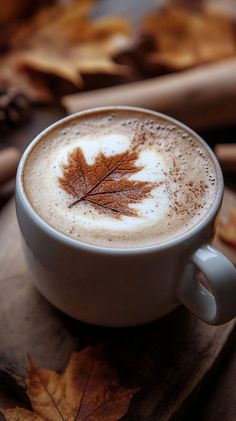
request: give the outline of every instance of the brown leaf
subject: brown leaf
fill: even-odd
[[[149,55],[148,59],[152,65],[163,66],[171,70],[180,70],[195,66],[204,63],[214,61],[235,55],[236,51],[234,22],[231,18],[208,9],[202,9],[197,13],[178,8],[171,7],[159,12],[152,13],[145,18],[143,24],[143,31],[148,34],[153,36],[155,41],[155,50]]]
[[[60,375],[52,371],[40,368],[30,361],[29,363],[28,382],[28,394],[31,401],[33,412],[19,408],[11,409],[0,409],[8,421],[100,421],[104,420],[109,421],[116,421],[126,413],[128,409],[130,401],[137,389],[138,388],[125,388],[120,385],[115,369],[109,366],[104,357],[103,350],[99,345],[95,347],[88,347],[77,353],[73,354],[67,367],[64,374]]]
[[[33,2],[30,0],[21,0],[20,2],[17,0],[9,0],[1,4],[0,13],[0,23],[1,25],[5,23],[8,24],[14,22],[18,21],[16,20],[24,19],[28,17],[38,9],[53,2],[55,0],[36,0]]]
[[[227,221],[226,222],[220,221],[219,225],[218,226],[218,233],[221,239],[228,244],[234,247],[236,247],[236,208],[233,208],[229,209],[229,216]]]
[[[36,414],[25,409],[16,407],[18,408],[10,409],[5,409],[1,408],[1,410],[0,410],[5,417],[7,421],[43,421],[41,417],[40,417]]]
[[[54,75],[69,81],[75,85],[82,85],[83,81],[81,73],[106,73],[119,75],[127,73],[127,67],[114,62],[112,57],[124,47],[129,42],[131,35],[131,28],[129,23],[122,18],[114,17],[109,17],[101,19],[91,20],[88,15],[93,4],[93,0],[82,0],[81,2],[64,5],[58,5],[44,9],[25,25],[17,31],[11,41],[11,46],[14,52],[17,52],[18,63],[21,68],[33,69],[43,73]]]
[[[37,14],[18,29],[11,41],[12,47],[16,49],[27,46],[32,45],[36,43],[45,44],[47,40],[56,36],[63,42],[64,35],[68,38],[68,33],[73,33],[76,27],[78,33],[81,23],[87,24],[87,16],[91,9],[94,0],[82,0],[77,4],[72,3],[71,5],[65,6],[58,4],[54,5],[54,6],[41,9]]]
[[[73,66],[71,62],[68,62],[68,57],[59,56],[53,52],[37,49],[39,50],[33,49],[32,51],[20,52],[18,54],[18,59],[20,63],[21,67],[25,67],[26,69],[30,69],[60,77],[69,81],[76,85],[82,84],[82,79],[77,70],[76,66]]]
[[[0,34],[0,50],[3,51],[8,50],[8,48],[11,43],[12,39],[17,31],[20,25],[27,21],[27,19],[35,13],[41,8],[53,3],[57,0],[20,0],[22,1],[14,0],[9,0],[5,2],[0,2],[1,5],[0,10],[0,25],[1,29]]]
[[[52,95],[46,83],[39,74],[31,72],[27,72],[21,68],[20,63],[19,65],[18,55],[13,53],[6,58],[0,59],[0,82],[2,87],[8,89],[12,88],[18,91],[23,93],[33,102],[47,103],[52,101]]]
[[[119,218],[121,215],[132,216],[136,215],[136,211],[128,205],[139,202],[143,199],[148,197],[152,189],[158,185],[155,183],[130,180],[129,175],[136,173],[143,168],[135,164],[139,154],[135,151],[129,151],[108,157],[101,153],[96,157],[95,162],[91,165],[88,164],[80,148],[76,148],[69,156],[68,163],[63,166],[63,177],[59,178],[59,185],[69,194],[75,198],[68,207],[71,207],[82,201],[91,205],[103,213]]]

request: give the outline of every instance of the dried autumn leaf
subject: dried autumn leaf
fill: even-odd
[[[41,72],[55,75],[64,79],[68,80],[76,85],[82,84],[82,79],[77,70],[76,66],[73,66],[71,62],[68,64],[68,57],[58,57],[58,55],[53,52],[48,51],[44,50],[43,51],[34,49],[32,51],[20,52],[18,53],[18,57],[21,67],[23,67]]]
[[[16,407],[17,408],[11,409],[2,409],[0,410],[5,417],[7,421],[43,421],[41,417],[34,413],[24,409]]]
[[[23,92],[27,97],[30,101],[34,102],[47,103],[52,101],[52,94],[43,78],[39,74],[31,72],[27,72],[22,69],[19,63],[17,54],[12,54],[5,58],[0,59],[0,80],[2,88],[11,89],[15,89],[16,91]]]
[[[9,0],[5,2],[3,7],[3,3],[1,4],[0,13],[0,23],[1,25],[5,23],[7,24],[11,22],[14,22],[21,19],[27,18],[39,8],[48,5],[54,1],[55,0],[36,0],[33,2],[30,0],[21,0],[20,2],[17,0]]]
[[[218,233],[221,239],[225,242],[234,247],[236,247],[236,209],[232,207],[229,211],[229,216],[227,221],[226,222],[220,221],[219,225],[218,226]]]
[[[86,24],[88,19],[88,15],[95,0],[82,0],[77,4],[73,3],[65,7],[61,4],[57,4],[51,7],[41,9],[35,16],[20,27],[12,39],[11,42],[12,47],[18,49],[18,48],[28,46],[38,42],[38,43],[43,44],[50,38],[59,37],[62,42],[65,34],[66,38],[75,31],[80,32],[80,26],[81,24],[83,29]]]
[[[3,51],[7,50],[15,33],[18,29],[19,25],[22,25],[31,16],[35,13],[41,8],[51,4],[55,3],[56,0],[33,0],[35,1],[27,0],[20,0],[22,1],[14,0],[9,0],[4,2],[0,2],[1,5],[0,10],[0,25],[1,29],[0,34],[0,50]]]
[[[81,85],[83,81],[80,73],[98,73],[121,74],[127,73],[127,67],[115,63],[112,58],[119,51],[126,46],[130,39],[131,35],[131,29],[129,23],[123,19],[116,17],[108,17],[94,21],[90,19],[88,15],[94,1],[88,0],[82,0],[81,2],[64,5],[57,5],[43,10],[26,25],[19,30],[12,39],[11,46],[14,52],[17,51],[18,62],[21,67],[57,76],[69,81],[75,85]]]
[[[205,8],[201,9],[197,14],[190,11],[179,8],[172,7],[159,12],[152,13],[145,18],[143,24],[143,31],[153,37],[155,41],[155,48],[148,58],[149,62],[153,65],[164,66],[168,69],[173,70],[180,70],[195,66],[204,63],[214,61],[236,55],[235,32],[233,20],[226,16]]]
[[[116,421],[127,412],[131,398],[138,389],[136,388],[125,388],[120,385],[115,369],[108,365],[104,357],[102,347],[88,347],[77,353],[73,354],[67,367],[64,374],[60,375],[52,371],[37,367],[32,361],[29,362],[28,381],[28,394],[32,406],[33,412],[21,408],[9,409],[0,409],[8,421],[97,421],[101,420],[112,421]]]
[[[76,199],[69,204],[69,208],[82,201],[91,205],[101,212],[118,218],[122,215],[133,216],[137,214],[135,209],[128,205],[136,203],[149,196],[152,189],[157,186],[157,183],[142,181],[129,180],[129,176],[138,172],[143,168],[135,164],[139,156],[136,151],[127,151],[118,155],[107,156],[101,153],[97,156],[93,164],[88,164],[80,148],[76,148],[69,156],[68,163],[63,166],[63,177],[59,178],[59,185],[69,194]]]

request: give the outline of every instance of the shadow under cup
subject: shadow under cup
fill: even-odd
[[[218,162],[207,144],[193,131],[181,123],[167,116],[147,110],[133,107],[105,107],[86,111],[67,117],[52,125],[36,137],[28,147],[23,155],[18,168],[16,188],[16,202],[17,216],[22,236],[22,242],[27,265],[33,282],[40,291],[52,304],[69,315],[83,321],[104,326],[129,326],[143,324],[158,319],[170,312],[182,303],[201,319],[211,324],[225,323],[236,315],[236,271],[231,262],[221,253],[210,245],[215,228],[216,220],[221,204],[223,192],[223,178]],[[70,237],[55,229],[39,216],[28,199],[24,189],[23,178],[24,165],[33,147],[52,131],[81,118],[88,117],[94,113],[115,112],[132,112],[146,114],[148,118],[159,118],[184,130],[199,141],[210,157],[215,166],[217,177],[217,185],[215,197],[209,212],[194,226],[176,238],[154,245],[140,247],[116,248],[89,244]],[[196,269],[205,275],[207,283],[205,287],[193,277]]]

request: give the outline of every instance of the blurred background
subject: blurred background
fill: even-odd
[[[1,0],[0,5],[0,177],[0,202],[2,207],[14,191],[14,178],[16,163],[25,147],[37,133],[54,121],[69,113],[96,106],[117,104],[143,106],[169,114],[186,123],[199,132],[212,147],[219,143],[231,144],[230,151],[220,147],[219,153],[224,155],[222,165],[229,183],[233,184],[232,173],[235,166],[235,151],[232,147],[236,132],[236,7],[235,0],[198,1],[192,0],[119,0],[77,0],[72,1],[40,0],[33,1]],[[6,151],[10,146],[18,149],[13,151]]]
[[[228,208],[233,208],[231,221],[226,234],[221,233],[222,239],[228,244],[226,253],[235,263],[236,229],[236,144],[236,0],[211,0],[207,1],[187,0],[83,0],[64,1],[54,0],[0,0],[0,209],[4,206],[14,194],[16,168],[22,152],[35,135],[50,124],[68,114],[91,107],[116,104],[141,106],[166,113],[186,123],[200,134],[216,152],[223,170],[226,184],[231,191],[227,204]],[[192,411],[191,419],[217,421],[223,419],[231,421],[236,420],[235,397],[235,385],[236,361],[232,351],[231,358],[224,362],[216,382],[211,384],[212,392],[207,406],[209,391],[206,386],[202,393],[202,406],[205,410],[205,418],[199,415],[197,404]],[[4,404],[14,404],[13,395],[5,393],[5,386],[0,389],[0,397]],[[218,413],[217,404],[222,412]]]

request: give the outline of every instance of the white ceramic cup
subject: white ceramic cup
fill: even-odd
[[[22,235],[25,257],[33,282],[45,297],[60,310],[80,320],[99,325],[112,326],[128,326],[142,324],[158,319],[175,309],[179,304],[183,304],[200,319],[210,324],[222,324],[236,316],[236,270],[230,261],[210,244],[213,237],[217,217],[221,205],[223,192],[223,179],[219,163],[211,150],[199,136],[186,126],[171,118],[158,113],[142,109],[149,116],[156,115],[182,127],[201,142],[209,153],[216,169],[218,182],[215,199],[210,210],[198,224],[177,238],[155,245],[132,248],[109,248],[87,244],[69,237],[50,226],[35,212],[25,194],[22,179],[24,164],[33,146],[38,142],[53,128],[89,112],[89,110],[70,116],[52,125],[37,136],[28,147],[23,155],[18,168],[16,188],[16,204],[18,220]],[[196,270],[202,272],[207,280],[205,288],[195,277]],[[136,110],[141,110],[133,107],[105,107],[114,111],[118,108]]]

